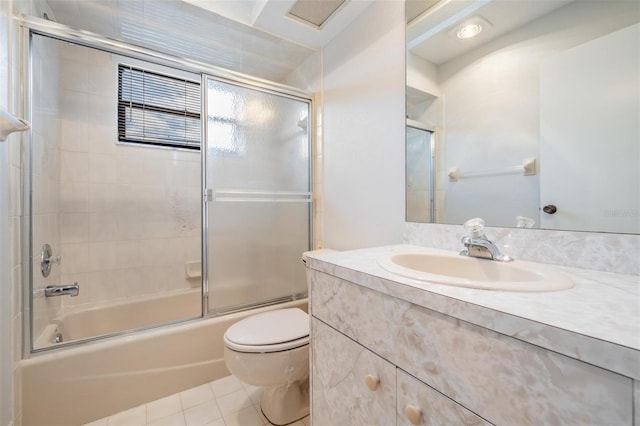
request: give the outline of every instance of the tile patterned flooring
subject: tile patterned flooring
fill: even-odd
[[[260,407],[261,388],[242,383],[235,377],[231,375],[139,406],[90,423],[84,426],[240,426],[256,426],[271,425],[261,412]],[[309,416],[292,424],[289,426],[310,426]]]

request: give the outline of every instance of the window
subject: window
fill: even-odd
[[[201,95],[199,83],[121,64],[118,67],[118,141],[161,146],[185,148],[199,150],[201,136]]]

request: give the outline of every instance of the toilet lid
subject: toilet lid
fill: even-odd
[[[290,308],[270,311],[254,315],[236,323],[227,329],[224,336],[225,344],[231,349],[247,352],[269,352],[286,350],[307,344],[309,339],[309,316],[299,308]]]

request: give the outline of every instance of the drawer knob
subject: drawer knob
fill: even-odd
[[[365,379],[365,382],[367,386],[371,391],[375,391],[378,387],[380,383],[380,378],[376,375],[367,375]]]
[[[422,412],[421,412],[420,408],[411,405],[407,405],[405,408],[405,414],[410,423],[414,425],[418,425],[420,424]]]

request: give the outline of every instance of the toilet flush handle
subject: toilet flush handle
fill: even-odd
[[[365,381],[365,382],[367,386],[371,391],[375,391],[378,387],[380,383],[380,378],[376,375],[371,375],[371,374],[366,376]]]

